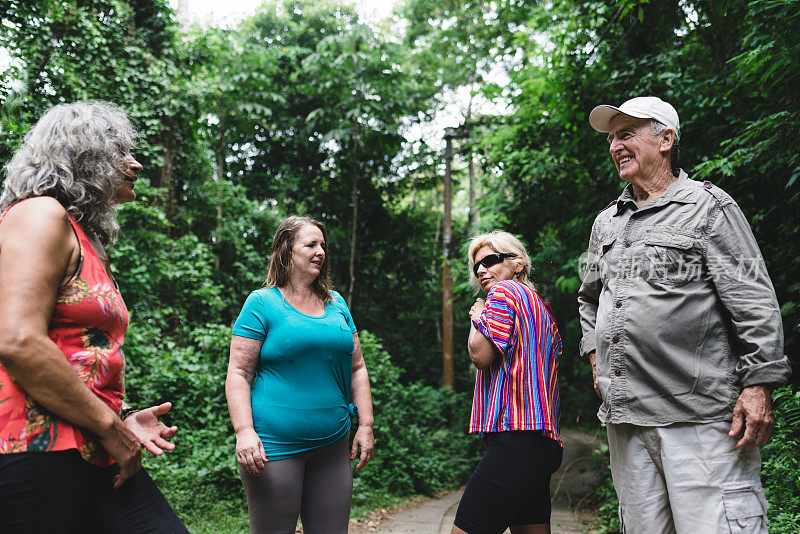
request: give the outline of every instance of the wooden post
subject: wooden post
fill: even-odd
[[[469,172],[469,201],[468,224],[468,234],[471,236],[480,217],[478,209],[476,205],[477,191],[477,183],[475,169],[474,153],[471,147],[468,152],[469,162],[468,170]]]
[[[451,166],[453,154],[452,143],[452,138],[462,138],[468,136],[468,130],[447,128],[444,135],[446,143],[445,154],[444,201],[443,232],[443,270],[442,274],[443,290],[442,298],[443,302],[442,336],[443,352],[443,386],[454,387],[453,335],[452,284],[450,265],[452,229],[451,208],[451,191],[452,185]]]
[[[450,269],[450,251],[452,231],[451,212],[451,170],[453,130],[448,128],[445,133],[446,146],[445,153],[444,202],[443,233],[443,269],[442,273],[443,289],[442,297],[443,301],[443,319],[442,324],[443,330],[442,334],[443,342],[443,385],[453,387],[454,383],[453,338],[452,293],[452,281]]]

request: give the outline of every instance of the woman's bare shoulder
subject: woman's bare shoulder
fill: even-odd
[[[30,222],[42,222],[67,220],[67,212],[63,206],[54,198],[45,196],[24,199],[10,207],[5,216],[4,220],[19,222],[22,220],[30,220]]]
[[[34,197],[20,202],[12,206],[6,213],[0,226],[0,239],[4,240],[13,235],[19,237],[34,235],[41,239],[57,239],[67,237],[72,233],[66,209],[55,199],[50,197]]]

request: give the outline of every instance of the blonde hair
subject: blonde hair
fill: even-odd
[[[475,255],[481,247],[488,246],[496,252],[513,255],[506,259],[516,267],[521,265],[521,269],[517,274],[514,279],[525,286],[536,289],[530,278],[532,274],[532,266],[530,258],[524,246],[520,240],[508,232],[495,230],[475,236],[471,239],[468,250],[468,258],[470,278],[470,285],[477,290],[481,289],[479,281],[475,275],[473,269],[475,262]]]

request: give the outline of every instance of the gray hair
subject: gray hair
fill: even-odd
[[[33,197],[48,196],[56,199],[84,230],[92,234],[104,245],[115,242],[119,227],[116,218],[115,194],[126,168],[126,157],[132,150],[137,135],[130,121],[122,110],[111,104],[100,102],[77,102],[56,105],[44,114],[25,136],[22,144],[5,167],[6,178],[0,204],[0,210],[4,210],[18,201]]]
[[[680,147],[679,143],[680,135],[680,131],[675,131],[675,137],[672,148],[670,150],[670,159],[671,169],[674,176],[678,178],[680,170],[679,166],[680,154]],[[654,119],[650,121],[651,133],[654,137],[668,128],[668,127],[662,123]]]

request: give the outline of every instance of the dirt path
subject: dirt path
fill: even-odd
[[[585,525],[575,517],[572,509],[592,488],[597,478],[597,474],[591,461],[593,450],[599,448],[601,443],[596,436],[579,431],[566,429],[561,433],[565,447],[562,465],[551,480],[551,490],[553,500],[551,522],[552,534],[584,534]],[[421,499],[412,505],[385,510],[376,510],[370,513],[367,518],[350,526],[349,534],[449,534],[463,489],[441,495],[434,499]]]

